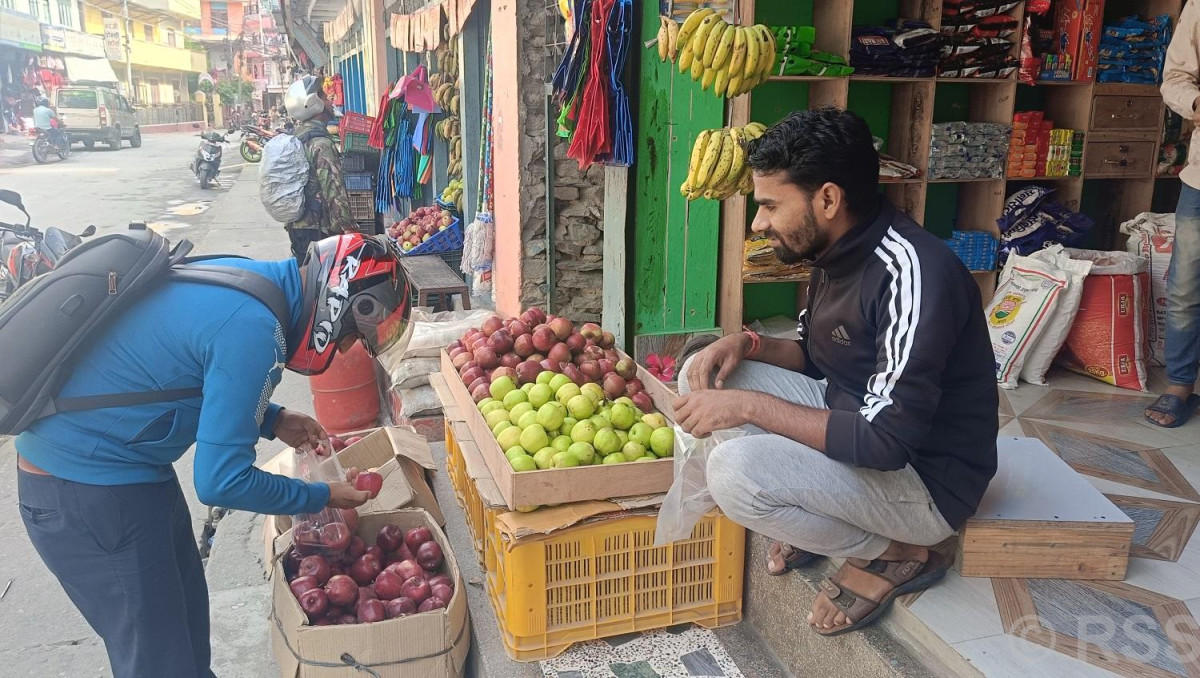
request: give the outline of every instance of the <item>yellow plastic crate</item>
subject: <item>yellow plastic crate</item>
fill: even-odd
[[[496,511],[485,506],[478,492],[473,479],[467,474],[465,462],[460,445],[455,437],[448,419],[446,424],[447,470],[459,504],[463,509],[465,518],[471,535],[477,558],[481,565],[485,565],[485,542]]]
[[[691,622],[711,629],[741,621],[746,530],[724,516],[713,513],[702,518],[689,538],[661,547],[653,546],[656,516],[630,516],[562,530],[542,539],[520,544],[506,551],[492,519],[488,521],[485,563],[487,590],[495,611],[507,654],[517,661],[535,661],[557,656],[573,643]]]

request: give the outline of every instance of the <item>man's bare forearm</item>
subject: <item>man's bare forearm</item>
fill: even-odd
[[[758,353],[749,359],[773,365],[798,372],[802,371],[805,367],[805,359],[803,350],[798,341],[780,339],[768,337],[761,337],[761,345]]]
[[[825,451],[826,430],[829,418],[829,410],[813,408],[788,402],[772,395],[748,391],[742,402],[745,409],[744,418],[747,423],[756,425],[768,431],[801,443],[821,452]]]

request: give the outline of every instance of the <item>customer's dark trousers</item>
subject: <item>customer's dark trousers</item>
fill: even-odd
[[[187,505],[176,478],[158,483],[111,486],[88,485],[19,470],[18,484],[21,515],[32,544],[80,612],[105,643],[115,678],[211,678],[208,591]]]

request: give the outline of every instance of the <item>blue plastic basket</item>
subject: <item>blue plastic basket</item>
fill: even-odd
[[[991,271],[996,269],[999,241],[989,233],[981,231],[961,231],[955,230],[952,239],[944,240],[970,271]]]
[[[373,178],[371,174],[367,173],[343,173],[345,188],[352,191],[373,191]]]
[[[446,229],[438,232],[419,246],[407,252],[401,252],[407,256],[413,256],[443,253],[463,249],[463,229],[460,220],[456,218]]]

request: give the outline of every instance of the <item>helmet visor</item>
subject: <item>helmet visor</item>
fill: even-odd
[[[369,354],[374,357],[398,346],[402,349],[407,345],[410,334],[408,287],[402,276],[394,274],[388,282],[374,285],[356,296],[351,309],[355,325]]]

